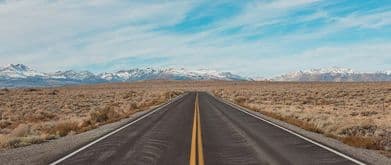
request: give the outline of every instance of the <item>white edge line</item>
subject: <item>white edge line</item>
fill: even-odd
[[[56,165],[73,156],[80,152],[97,143],[118,132],[135,123],[153,114],[159,110],[176,101],[188,94],[184,94],[180,96],[179,96],[176,98],[167,103],[162,105],[154,110],[144,115],[129,123],[107,134],[95,140],[84,146],[69,154],[61,158],[56,161],[49,164],[50,165]]]
[[[283,127],[259,116],[242,109],[246,109],[242,107],[227,101],[220,99],[218,99],[226,103],[229,103],[226,105],[229,105],[235,109],[247,114],[251,116],[261,120],[281,129],[298,137],[312,143],[329,151],[336,154],[353,162],[360,165],[365,165],[367,164],[363,162],[349,156],[336,150],[331,148],[327,146],[317,142],[304,136],[297,133],[289,129]],[[238,107],[235,107],[236,106]]]

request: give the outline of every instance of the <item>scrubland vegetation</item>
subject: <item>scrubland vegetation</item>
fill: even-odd
[[[208,91],[217,96],[266,115],[339,140],[350,145],[370,149],[379,150],[384,154],[390,156],[391,150],[391,82],[377,83],[301,83],[267,82],[187,81],[154,81],[148,82],[96,85],[55,88],[35,89],[22,89],[0,90],[0,143],[2,147],[18,147],[41,142],[71,134],[75,134],[98,127],[103,124],[116,121],[127,117],[136,112],[141,111],[160,104],[180,94],[184,91]]]
[[[215,95],[231,101],[247,108],[277,119],[290,123],[311,131],[324,134],[327,136],[338,139],[347,144],[358,147],[386,151],[390,156],[391,144],[391,83],[269,83],[265,82],[263,83],[242,83],[238,85],[227,86],[213,91]]]
[[[54,88],[4,89],[0,90],[0,144],[1,148],[13,148],[42,142],[71,134],[77,134],[97,127],[104,124],[116,121],[128,117],[136,112],[145,110],[165,102],[169,99],[181,94],[183,92],[164,88],[151,87],[147,84],[135,83],[137,84],[114,84]]]

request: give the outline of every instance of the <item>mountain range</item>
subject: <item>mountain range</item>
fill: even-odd
[[[39,72],[23,64],[11,64],[0,68],[0,87],[36,87],[57,86],[83,84],[107,83],[114,82],[129,82],[147,80],[218,80],[235,81],[239,80],[244,81],[264,80],[273,81],[319,81],[342,82],[369,81],[391,81],[391,72],[389,71],[370,73],[355,72],[350,69],[336,67],[299,71],[281,75],[270,79],[250,78],[241,76],[227,72],[221,72],[205,69],[193,70],[169,68],[156,69],[150,68],[142,69],[138,68],[113,72],[106,72],[97,74],[87,71],[75,71],[71,70],[65,71],[59,71],[52,73]]]
[[[358,82],[381,81],[391,81],[391,71],[381,71],[372,73],[358,72],[353,71],[352,69],[336,67],[327,68],[315,69],[301,71],[293,72],[281,75],[273,78],[272,81],[297,81],[301,82],[306,81],[316,81],[337,82]]]
[[[52,73],[39,72],[23,64],[11,64],[0,68],[0,87],[34,87],[57,86],[67,85],[100,83],[119,82],[129,82],[145,80],[225,80],[229,81],[238,80],[251,80],[247,78],[227,72],[220,72],[212,70],[203,69],[195,70],[188,70],[183,68],[179,69],[172,68],[156,69],[151,68],[139,69],[140,68],[126,70],[122,70],[115,72],[108,72],[96,74],[88,71],[75,71],[71,70],[65,71],[59,71]]]

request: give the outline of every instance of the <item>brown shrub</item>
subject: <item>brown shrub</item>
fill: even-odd
[[[77,130],[78,132],[78,123],[73,121],[67,121],[65,122],[61,122],[57,124],[55,128],[56,132],[57,135],[61,136],[65,136],[72,131],[76,132]]]
[[[12,125],[12,122],[7,120],[0,120],[0,129],[3,129],[8,127]]]
[[[380,150],[384,148],[382,147],[378,144],[378,140],[377,140],[373,138],[366,137],[354,136],[349,136],[345,137],[340,137],[339,139],[344,143],[355,147],[359,147],[369,149],[371,149]]]
[[[133,109],[137,109],[138,107],[137,103],[133,102],[130,104],[130,108]]]
[[[96,125],[93,125],[96,123],[92,123],[91,119],[85,119],[80,122],[78,124],[79,131],[76,132],[84,132],[88,130],[92,129],[96,127]]]
[[[246,97],[242,96],[237,96],[234,100],[236,103],[241,105],[246,101]]]
[[[30,127],[32,127],[26,124],[19,124],[13,131],[12,129],[11,136],[18,137],[22,137],[27,136],[30,132]]]
[[[31,88],[27,88],[29,89],[24,89],[25,92],[32,92],[41,91],[41,89]]]
[[[19,138],[15,138],[7,137],[3,139],[2,146],[8,148],[12,148],[21,147],[20,142],[21,144],[21,139]]]
[[[363,116],[370,116],[378,114],[378,112],[374,111],[367,111],[359,113]]]
[[[346,128],[342,129],[339,133],[340,135],[351,136],[362,136],[373,135],[375,132],[377,128],[377,126],[375,125],[366,124],[366,125],[357,126],[353,126]]]
[[[26,146],[28,145],[41,143],[45,140],[38,136],[19,137],[18,137],[0,136],[0,146],[6,148],[14,148]]]
[[[0,91],[5,92],[3,93],[7,93],[11,91],[7,88],[2,88]]]
[[[57,95],[59,92],[59,90],[53,90],[47,93],[49,95]]]
[[[315,125],[305,121],[298,119],[281,115],[279,114],[265,111],[261,111],[259,112],[267,116],[283,121],[287,122],[287,123],[295,125],[304,129],[310,131],[318,133],[325,133],[322,130]]]
[[[48,126],[45,127],[43,131],[44,132],[50,135],[60,136],[60,137],[68,135],[71,131],[75,132],[79,131],[79,126],[78,128],[79,123],[75,121],[69,120],[65,121],[63,121],[57,122]]]
[[[90,118],[92,123],[102,123],[113,120],[120,118],[120,116],[118,112],[114,110],[114,107],[112,106],[105,106],[105,107],[95,110],[90,113]]]

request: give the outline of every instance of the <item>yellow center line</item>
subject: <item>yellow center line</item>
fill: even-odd
[[[200,116],[198,98],[198,92],[196,95],[194,113],[193,125],[192,134],[191,150],[190,155],[190,165],[204,165],[204,161],[203,150],[201,130],[200,120]]]
[[[197,97],[196,100],[197,98],[196,105],[198,106],[196,106],[198,121],[198,161],[199,159],[198,164],[200,165],[204,165],[203,147],[202,142],[201,126],[200,117],[199,102],[198,98],[198,94],[197,93]]]
[[[190,165],[196,165],[196,136],[195,138],[196,134],[196,123],[197,119],[196,114],[195,112],[193,122],[192,137],[191,147],[190,160]]]

